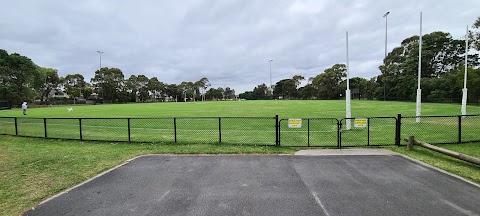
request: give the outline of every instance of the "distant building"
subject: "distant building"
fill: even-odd
[[[69,97],[66,93],[59,89],[53,89],[48,93],[47,98],[55,98],[53,99],[61,100],[65,98],[69,98]]]

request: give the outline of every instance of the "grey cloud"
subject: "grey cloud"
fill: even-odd
[[[132,74],[144,74],[150,77],[158,77],[160,81],[168,83],[179,83],[183,81],[195,81],[205,76],[209,79],[213,87],[231,86],[239,93],[263,83],[269,84],[269,59],[273,59],[272,66],[272,76],[273,82],[299,74],[307,78],[315,76],[335,63],[345,63],[345,32],[349,30],[350,60],[351,75],[369,78],[380,74],[378,68],[384,56],[384,37],[385,19],[381,16],[389,10],[388,46],[389,50],[399,45],[404,38],[418,34],[420,10],[424,15],[424,33],[440,30],[450,32],[456,38],[461,38],[465,31],[465,25],[470,24],[480,15],[475,9],[480,7],[480,2],[475,0],[455,2],[427,0],[421,1],[410,0],[402,1],[319,1],[315,0],[245,1],[238,0],[224,1],[209,0],[201,1],[190,0],[182,1],[132,1],[92,0],[76,2],[68,1],[32,1],[20,0],[3,2],[0,11],[4,18],[0,22],[0,48],[12,52],[17,52],[30,57],[40,66],[57,68],[62,76],[72,73],[83,73],[89,80],[99,66],[97,50],[103,50],[102,66],[121,68],[127,78]]]

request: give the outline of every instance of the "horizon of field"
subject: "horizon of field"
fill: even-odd
[[[264,100],[262,101],[215,101],[198,102],[140,103],[118,104],[88,105],[70,105],[50,107],[34,108],[28,108],[26,117],[49,118],[102,118],[107,117],[112,118],[133,117],[273,117],[278,114],[280,118],[334,118],[341,119],[345,117],[345,100]],[[360,100],[352,100],[352,117],[395,116],[402,113],[402,116],[415,116],[415,102],[380,101]],[[422,116],[437,115],[461,115],[461,104],[433,103],[422,103]],[[0,117],[19,117],[24,116],[21,109],[0,110]],[[480,114],[480,106],[467,106],[467,110],[468,114]],[[68,107],[73,107],[73,112],[68,112]]]

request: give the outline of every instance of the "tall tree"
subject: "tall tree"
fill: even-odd
[[[196,82],[196,84],[200,89],[201,90],[203,91],[201,93],[202,97],[202,101],[205,100],[205,92],[208,87],[211,86],[209,82],[208,78],[204,77],[200,79],[200,80]]]
[[[267,92],[268,94],[269,87],[264,83],[259,85],[253,89],[253,99],[258,100],[263,100],[268,99]]]
[[[40,76],[38,68],[29,58],[20,55],[16,53],[10,54],[6,51],[0,49],[0,100],[6,100],[14,104],[19,104],[23,101],[33,100],[39,90],[37,85],[35,85],[35,78]]]
[[[85,82],[85,85],[83,89],[82,90],[82,95],[83,95],[85,99],[87,99],[91,96],[93,92],[93,88],[91,83]]]
[[[471,43],[474,48],[478,51],[480,51],[480,17],[478,17],[474,22],[472,28],[473,26],[474,31],[470,33]]]
[[[149,90],[148,86],[149,78],[144,75],[138,75],[137,79],[138,89],[138,95],[141,102],[143,102],[147,101],[150,97]]]
[[[172,84],[165,84],[165,92],[168,98],[175,99],[175,101],[180,100],[181,100],[183,94],[183,90],[181,86],[180,85]]]
[[[324,73],[318,75],[312,79],[312,83],[313,87],[317,90],[317,97],[321,99],[338,99],[344,90],[340,88],[340,84],[342,81],[343,77],[346,77],[346,68],[345,64],[336,64],[331,67],[325,70]]]
[[[67,94],[73,98],[75,103],[76,98],[80,97],[81,96],[86,83],[85,84],[84,77],[80,74],[70,74],[65,77],[64,82],[64,86]],[[86,96],[84,95],[85,98],[88,98],[89,95]]]
[[[138,80],[137,76],[136,75],[132,75],[126,80],[125,81],[125,88],[127,96],[128,97],[130,102],[137,102],[138,97],[139,85],[137,80]]]
[[[148,85],[148,90],[152,93],[153,97],[155,100],[156,101],[161,97],[164,92],[164,85],[163,83],[159,81],[157,77],[152,77],[148,82],[147,87]]]
[[[376,79],[381,86],[387,86],[386,93],[388,99],[395,99],[399,100],[414,99],[416,94],[416,85],[418,73],[418,47],[419,36],[413,36],[402,41],[401,46],[395,48],[389,53],[384,61],[386,64],[379,67],[383,74]],[[436,78],[441,79],[448,73],[457,69],[463,65],[465,53],[465,41],[453,39],[449,33],[441,32],[433,32],[423,36],[421,75],[422,79]],[[429,95],[435,89],[431,88],[427,88],[432,82],[425,80],[425,88],[422,87],[422,96]],[[469,65],[478,66],[478,54],[470,54],[468,58],[469,60]],[[383,98],[383,89],[377,89],[377,98]],[[439,95],[438,90],[435,95]]]
[[[225,99],[235,99],[236,95],[235,94],[235,90],[230,88],[231,87],[226,87],[224,93]]]
[[[224,89],[219,87],[220,88],[211,88],[206,92],[205,97],[212,100],[218,100],[223,97]]]
[[[123,73],[120,69],[116,68],[111,68],[105,67],[96,71],[94,76],[91,80],[95,88],[96,94],[102,95],[102,88],[103,90],[103,98],[110,102],[114,102],[118,100],[123,89],[124,81],[124,77]]]
[[[52,90],[55,90],[60,88],[63,83],[63,78],[62,78],[58,76],[58,72],[56,69],[50,68],[45,68],[39,67],[39,69],[41,73],[45,79],[45,81],[42,86],[41,91],[41,97],[42,101],[47,101],[48,97]]]

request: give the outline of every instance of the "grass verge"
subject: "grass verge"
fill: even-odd
[[[210,144],[139,144],[71,141],[15,137],[9,136],[0,136],[0,215],[17,215],[27,210],[38,202],[67,188],[84,181],[133,157],[145,154],[161,154],[165,153],[180,154],[273,154],[284,153],[289,154],[295,152],[295,148],[282,148],[259,146],[245,146]]]
[[[446,171],[457,175],[476,183],[480,184],[480,167],[470,163],[439,153],[418,146],[414,146],[413,151],[407,151],[406,146],[389,146],[385,148],[405,155]],[[440,147],[448,149],[472,156],[476,157],[480,157],[480,143],[469,143],[467,144],[449,144],[439,145]]]

